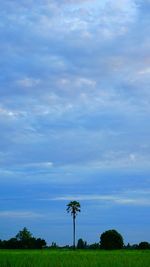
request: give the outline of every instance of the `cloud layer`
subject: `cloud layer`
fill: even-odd
[[[150,102],[149,84],[150,62],[149,58],[150,46],[149,28],[150,22],[149,16],[150,4],[148,0],[125,0],[115,1],[111,0],[97,1],[83,0],[41,1],[13,1],[6,0],[1,6],[1,17],[0,30],[1,40],[0,47],[1,55],[0,66],[1,70],[0,83],[0,177],[4,209],[0,215],[6,218],[10,215],[18,216],[31,214],[26,197],[31,201],[33,214],[41,214],[42,206],[37,199],[63,199],[67,201],[74,197],[86,202],[103,200],[103,196],[108,197],[107,205],[113,203],[112,213],[115,206],[117,210],[122,204],[130,209],[139,207],[141,214],[143,205],[146,213],[149,202],[149,198],[138,193],[140,189],[144,191],[149,188],[150,135],[149,119],[150,113],[149,100]],[[12,211],[8,206],[9,200],[3,200],[16,196],[21,198],[21,191],[23,196],[19,206],[15,201],[11,205]],[[121,192],[133,191],[135,188],[137,195]],[[58,203],[58,210],[62,209],[62,204]],[[127,228],[122,230],[127,234]],[[30,184],[30,190],[26,188]],[[44,189],[40,193],[40,188]]]

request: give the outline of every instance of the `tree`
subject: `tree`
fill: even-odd
[[[29,230],[25,227],[20,231],[19,232],[16,236],[17,241],[20,243],[20,247],[25,248],[31,248],[33,247],[33,243],[34,241],[32,235]]]
[[[46,241],[44,239],[38,238],[33,237],[31,233],[28,231],[26,227],[17,233],[16,237],[10,238],[12,239],[1,241],[0,239],[0,248],[11,249],[41,249],[46,247]]]
[[[78,249],[82,249],[86,248],[87,244],[87,242],[85,240],[84,242],[82,238],[81,237],[78,241],[77,246]]]
[[[119,249],[123,248],[124,243],[123,242],[123,238],[120,233],[119,233],[115,230],[109,230],[102,233],[102,234],[100,238],[100,245],[102,249]]]
[[[67,212],[70,213],[71,213],[71,215],[73,218],[73,247],[75,250],[75,229],[76,231],[75,224],[75,220],[78,213],[79,212],[81,211],[80,207],[80,203],[76,201],[72,201],[68,204],[67,205]]]
[[[22,241],[27,240],[31,238],[32,238],[32,234],[31,234],[29,230],[28,232],[28,230],[25,226],[21,231],[20,230],[16,236],[16,238],[18,241]]]
[[[140,242],[138,248],[141,249],[150,249],[150,244],[148,242],[144,241],[145,242]]]

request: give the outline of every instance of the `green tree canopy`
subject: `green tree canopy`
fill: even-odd
[[[86,241],[85,241],[81,238],[80,238],[77,243],[77,247],[78,249],[82,249],[86,248],[87,244]]]
[[[25,226],[21,231],[20,230],[16,236],[16,239],[19,241],[24,241],[28,240],[32,238],[32,234],[31,234],[29,230],[28,232],[28,230]]]
[[[76,217],[79,211],[80,212],[81,211],[80,207],[81,207],[79,202],[75,201],[71,201],[71,203],[70,201],[68,205],[67,203],[67,212],[69,213],[70,212],[73,217]]]
[[[149,243],[145,241],[144,242],[140,242],[138,248],[141,249],[150,249],[150,243]]]
[[[75,201],[72,201],[68,203],[67,206],[67,211],[69,214],[70,212],[73,218],[73,246],[75,249],[75,231],[76,233],[75,224],[75,220],[78,213],[79,212],[81,211],[80,207],[81,207],[79,202]]]
[[[120,233],[119,233],[115,230],[109,230],[102,233],[102,234],[100,238],[100,247],[103,249],[119,249],[123,248],[124,243],[123,242],[123,238]]]

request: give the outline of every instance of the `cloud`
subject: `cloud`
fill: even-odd
[[[128,192],[124,192],[121,194],[103,195],[91,195],[93,194],[85,195],[69,195],[51,198],[43,199],[41,200],[50,201],[71,201],[75,199],[75,200],[80,201],[91,201],[97,203],[101,202],[104,203],[108,203],[111,205],[116,205],[143,206],[150,206],[150,192],[145,192],[147,193],[140,191],[126,191]]]
[[[0,214],[0,218],[4,218],[17,219],[34,219],[42,217],[42,215],[34,212],[28,211],[15,211],[9,210],[11,211],[7,210],[9,211],[1,211]]]
[[[25,173],[25,164],[31,163],[26,170],[37,169],[37,163],[39,169],[44,167],[44,162],[53,162],[54,166],[60,166],[60,172],[69,166],[69,170],[75,166],[81,170],[81,164],[86,171],[89,165],[93,171],[97,169],[130,168],[136,169],[138,167],[148,169],[149,153],[149,142],[148,137],[149,127],[147,123],[150,111],[149,106],[149,94],[148,79],[144,73],[148,73],[149,63],[148,58],[149,50],[148,34],[145,34],[148,29],[148,24],[143,12],[143,5],[137,1],[123,0],[119,2],[110,1],[95,1],[93,6],[93,1],[62,1],[60,6],[59,1],[39,1],[35,8],[35,1],[26,1],[21,4],[16,1],[12,5],[11,1],[6,1],[3,5],[3,12],[1,32],[3,37],[1,41],[1,47],[4,54],[2,65],[4,76],[1,82],[1,105],[0,114],[2,151],[8,156],[3,161],[7,171],[7,165],[20,165],[19,169]]]
[[[32,163],[27,163],[24,165],[21,166],[24,168],[33,168],[31,169],[38,168],[42,169],[45,168],[49,168],[53,167],[53,163],[51,162],[36,162]]]
[[[19,117],[18,116],[20,112],[19,112],[12,110],[6,109],[1,107],[0,110],[0,117],[10,118],[14,119],[13,118]]]
[[[140,75],[148,75],[150,72],[150,67],[149,67],[147,68],[146,68],[142,70],[141,70],[137,73]]]
[[[121,168],[125,168],[125,167],[129,169],[132,168],[134,169],[135,167],[138,168],[142,168],[142,166],[146,168],[148,167],[149,157],[149,155],[144,155],[135,153],[131,153],[126,151],[110,151],[106,152],[101,159],[101,160],[93,162],[90,163],[90,166],[94,168],[116,168],[116,169]]]
[[[38,79],[34,79],[27,77],[25,78],[24,78],[20,80],[19,80],[16,82],[18,86],[22,87],[25,88],[23,87],[27,88],[31,88],[37,86],[40,82],[40,80]]]
[[[150,136],[149,116],[150,117],[149,75],[150,59],[149,9],[150,9],[149,1],[140,0],[6,0],[1,3],[0,48],[1,49],[0,69],[2,74],[0,79],[0,192],[4,211],[1,211],[0,217],[6,219],[9,226],[9,218],[14,218],[14,228],[19,217],[23,224],[26,219],[33,218],[33,223],[29,225],[41,228],[36,225],[38,216],[48,217],[47,226],[52,218],[56,218],[60,224],[62,218],[60,220],[58,214],[64,216],[64,202],[73,198],[85,203],[89,208],[87,216],[88,219],[98,209],[97,215],[103,209],[105,216],[103,216],[103,226],[124,227],[124,232],[128,232],[129,217],[137,225],[138,233],[142,224],[142,230],[144,234],[146,216],[149,205]],[[50,240],[54,234],[57,236],[57,228],[56,219],[52,219],[53,230],[50,232],[45,229],[46,235],[50,235]],[[97,236],[102,218],[93,219],[94,226],[96,222],[99,225],[94,228]],[[49,209],[55,210],[55,214],[49,214]],[[2,226],[5,229],[6,227],[4,220]],[[91,232],[87,225],[87,233]],[[84,224],[84,228],[88,221],[87,218]],[[20,210],[20,204],[25,210]],[[39,199],[45,199],[44,203]],[[36,207],[39,212],[34,211]],[[66,234],[63,239],[65,243]],[[62,233],[59,234],[58,241]],[[9,201],[9,210],[8,210],[8,201]]]

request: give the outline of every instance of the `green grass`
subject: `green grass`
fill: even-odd
[[[123,251],[85,251],[87,250],[79,251],[51,250],[19,250],[0,250],[0,267],[150,267],[150,251],[127,251],[121,250]]]

